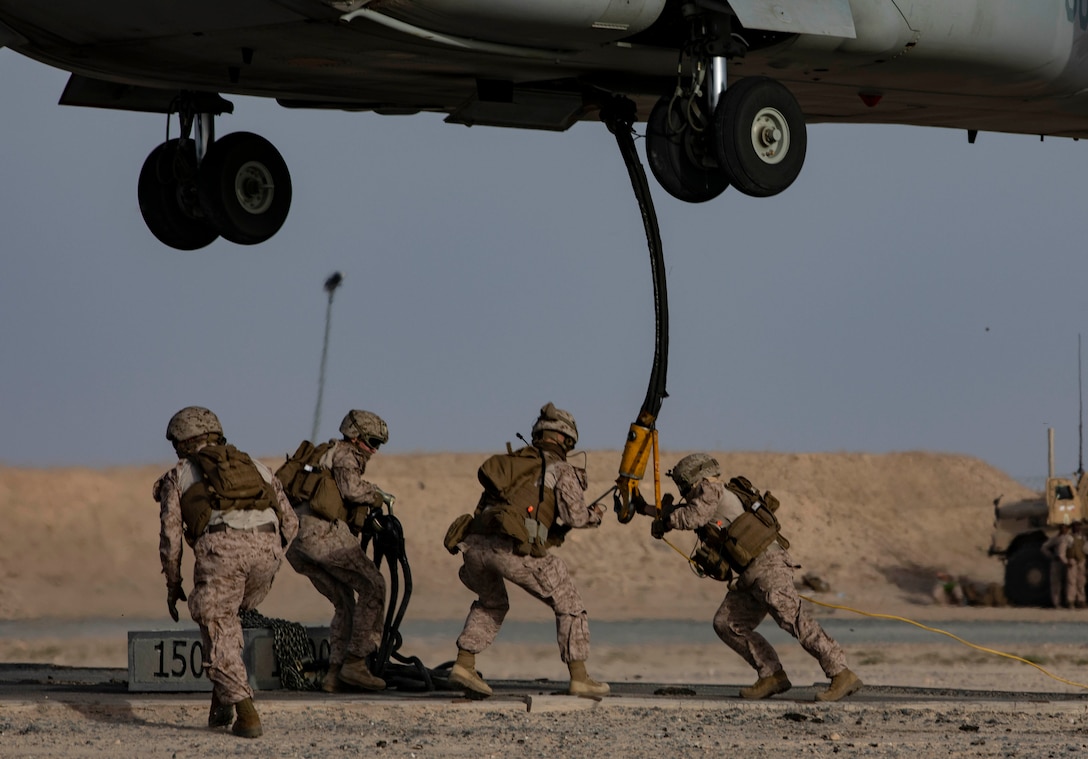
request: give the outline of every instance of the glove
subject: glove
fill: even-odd
[[[392,508],[397,498],[392,494],[379,489],[378,491],[380,494],[383,503],[390,508]]]
[[[656,509],[654,505],[646,501],[640,494],[637,494],[633,497],[631,502],[634,508],[635,513],[646,516],[656,516]]]
[[[187,597],[184,592],[181,584],[168,586],[168,594],[167,601],[169,614],[174,622],[179,622],[179,614],[177,610],[176,605],[179,600],[183,601],[187,601]]]
[[[655,518],[651,525],[651,535],[656,539],[662,539],[666,533],[671,529],[667,522],[667,518]]]
[[[666,515],[670,514],[675,510],[674,497],[671,493],[663,494],[661,501],[661,509],[663,514]]]

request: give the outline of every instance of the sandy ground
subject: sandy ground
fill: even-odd
[[[994,657],[935,635],[932,643],[848,646],[850,665],[873,686],[1002,690],[1014,695],[996,702],[861,699],[835,705],[811,704],[811,685],[825,680],[818,668],[794,643],[781,646],[784,663],[801,696],[752,705],[730,697],[662,699],[609,698],[600,703],[540,693],[530,713],[517,699],[476,704],[443,695],[424,700],[260,694],[266,738],[249,742],[205,730],[206,696],[143,697],[10,690],[0,695],[0,757],[243,755],[329,757],[364,751],[396,756],[696,756],[741,751],[747,756],[846,755],[883,756],[1056,756],[1088,750],[1088,703],[1079,700],[1088,650],[1079,645],[1036,643],[1016,652],[1071,682],[1062,683],[1028,665]],[[725,471],[744,474],[782,499],[781,520],[796,559],[831,584],[830,592],[809,596],[825,603],[931,622],[954,620],[1088,621],[1088,612],[1032,609],[951,609],[930,605],[927,596],[938,569],[987,581],[1001,579],[1002,565],[987,555],[994,497],[1016,498],[1030,494],[1005,474],[969,457],[913,451],[894,455],[719,453]],[[8,538],[0,558],[0,621],[54,620],[65,634],[0,638],[0,664],[18,662],[125,668],[126,640],[120,636],[70,635],[69,622],[133,619],[135,629],[169,628],[157,552],[157,510],[149,489],[163,465],[106,470],[0,468],[0,502]],[[575,532],[561,550],[594,620],[710,619],[724,592],[722,584],[693,576],[682,556],[648,536],[648,519],[623,526],[610,517],[599,530]],[[375,482],[398,496],[396,512],[404,525],[413,580],[409,620],[461,620],[472,598],[455,577],[461,561],[445,552],[440,541],[450,521],[476,504],[478,454],[379,455],[369,470]],[[594,645],[590,673],[614,683],[747,685],[753,673],[723,645],[694,643],[668,646]],[[525,644],[503,637],[480,658],[480,669],[490,679],[564,678],[554,645]],[[285,566],[261,612],[309,624],[327,624],[332,609],[307,583]],[[592,452],[587,456],[592,498],[607,490],[615,476],[618,452]],[[404,650],[434,666],[452,657],[453,640],[405,640]],[[547,622],[548,610],[524,595],[512,594],[511,620]],[[815,607],[818,616],[854,618],[854,612]],[[663,472],[685,452],[663,453]],[[692,541],[678,535],[676,545],[686,554]]]

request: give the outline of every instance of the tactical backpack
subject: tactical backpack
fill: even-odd
[[[479,467],[477,475],[486,495],[496,500],[507,503],[530,514],[544,499],[544,476],[546,465],[542,452],[530,445],[515,451],[491,456]]]
[[[329,520],[348,521],[348,512],[331,472],[319,463],[321,459],[335,443],[331,441],[315,447],[310,441],[304,440],[295,452],[276,470],[275,475],[280,482],[290,502],[296,507],[305,502],[315,514]]]
[[[715,520],[699,528],[697,534],[705,545],[701,548],[739,574],[774,541],[787,550],[790,542],[780,533],[780,526],[775,514],[779,506],[779,500],[768,491],[760,493],[746,477],[738,476],[730,479],[724,486],[742,502],[744,512],[723,529],[722,520]],[[717,574],[728,574],[718,569]],[[719,576],[714,579],[727,579]],[[706,572],[713,577],[714,573]]]
[[[508,446],[507,453],[490,456],[478,469],[478,479],[484,489],[470,524],[460,517],[452,525],[444,543],[450,551],[464,534],[504,534],[515,539],[515,555],[545,556],[548,547],[561,545],[569,528],[555,524],[556,508],[554,491],[544,485],[547,461],[543,452],[530,445],[514,451]]]
[[[276,509],[278,503],[272,485],[265,480],[249,455],[228,444],[205,446],[191,455],[188,459],[200,469],[202,477],[181,495],[181,507],[187,541],[192,545],[199,536],[203,534],[213,511],[252,510]]]

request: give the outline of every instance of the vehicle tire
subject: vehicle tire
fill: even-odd
[[[272,237],[281,227],[286,219],[292,199],[292,185],[289,171],[281,155],[271,143],[258,135],[246,132],[237,132],[226,135],[212,144],[200,166],[198,177],[199,198],[201,207],[211,223],[222,237],[237,244],[249,245],[262,243]]]
[[[680,111],[682,104],[679,99],[666,96],[660,99],[651,111],[646,130],[646,152],[651,171],[663,189],[677,199],[692,203],[701,203],[715,198],[728,188],[729,181],[717,164],[711,152],[713,145],[706,133],[697,133],[688,122],[687,117]]]
[[[1042,553],[1040,543],[1032,541],[1018,545],[1006,558],[1005,577],[1005,594],[1010,605],[1017,606],[1050,607],[1049,559]]]
[[[151,152],[143,164],[138,181],[138,201],[141,214],[148,229],[163,244],[179,250],[195,250],[211,244],[219,235],[200,208],[195,180],[197,170],[195,144],[189,139],[180,147],[180,139],[172,139],[160,145]]]
[[[775,80],[762,77],[747,77],[728,88],[716,108],[713,133],[717,160],[736,189],[755,198],[775,195],[787,189],[798,176],[803,165],[807,147],[807,131],[803,115],[796,100],[787,88]]]

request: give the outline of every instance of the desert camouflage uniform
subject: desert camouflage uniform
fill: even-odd
[[[1050,572],[1049,576],[1051,601],[1054,608],[1061,608],[1063,594],[1067,605],[1072,606],[1075,593],[1072,586],[1074,572],[1069,571],[1071,560],[1070,555],[1073,543],[1073,535],[1069,532],[1060,532],[1047,540],[1041,548],[1042,552],[1050,561]]]
[[[297,572],[309,578],[316,589],[333,603],[334,612],[330,625],[330,670],[334,671],[342,665],[347,657],[363,658],[376,650],[381,643],[385,602],[385,581],[379,570],[362,549],[359,536],[343,521],[326,519],[313,513],[304,502],[297,509],[300,521],[299,535],[287,552],[287,560]],[[380,498],[380,489],[363,478],[370,454],[347,441],[337,440],[319,461],[319,465],[330,470],[341,496],[350,510],[353,504],[365,510]]]
[[[815,657],[829,679],[847,668],[844,651],[803,608],[794,584],[794,570],[799,567],[777,543],[773,543],[752,561],[727,593],[713,620],[713,627],[719,638],[735,651],[756,670],[760,678],[770,677],[783,668],[778,654],[768,641],[755,630],[769,613],[778,626],[797,639],[806,652]],[[693,488],[687,501],[671,513],[668,522],[672,529],[694,530],[712,521],[721,506],[731,520],[743,512],[741,501],[716,479],[703,479]]]
[[[1074,526],[1070,548],[1068,554],[1070,558],[1070,563],[1068,572],[1067,601],[1071,601],[1073,605],[1078,608],[1084,607],[1086,602],[1086,565],[1088,565],[1088,555],[1086,551],[1084,528],[1079,524]]]
[[[1068,601],[1071,595],[1068,585],[1068,563],[1070,563],[1070,549],[1073,545],[1073,534],[1066,532],[1060,532],[1042,544],[1042,555],[1050,560],[1050,603],[1056,610],[1062,607],[1062,595]]]
[[[213,511],[208,527],[225,523],[229,529],[205,533],[197,538],[194,547],[194,584],[187,598],[191,618],[199,625],[203,646],[203,665],[216,697],[222,704],[234,704],[253,696],[242,658],[243,636],[239,612],[254,608],[267,596],[283,556],[283,545],[293,540],[298,529],[298,521],[279,483],[266,466],[254,461],[263,478],[272,485],[278,504],[277,509],[255,510]],[[182,585],[181,568],[184,534],[180,501],[182,493],[202,478],[199,467],[184,458],[155,483],[152,496],[160,503],[160,558],[168,586]],[[279,532],[253,532],[253,528],[278,522]]]
[[[505,581],[510,581],[549,606],[555,613],[558,645],[563,663],[588,659],[590,639],[587,612],[565,564],[560,558],[549,554],[541,557],[515,555],[515,539],[502,534],[469,534],[458,546],[463,556],[463,565],[458,574],[462,583],[479,596],[473,603],[456,644],[460,650],[478,654],[493,643],[509,610],[509,601]],[[587,484],[583,472],[546,450],[545,487],[554,490],[556,499],[556,522],[574,528],[597,527],[601,521],[604,507],[588,508],[583,497]]]

